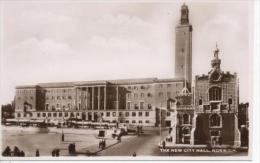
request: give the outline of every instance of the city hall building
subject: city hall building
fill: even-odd
[[[131,79],[121,80],[99,81],[78,82],[64,83],[42,83],[31,86],[20,86],[16,87],[15,104],[15,117],[18,119],[35,119],[52,120],[50,119],[60,120],[72,118],[97,122],[117,122],[135,124],[149,126],[158,126],[159,120],[159,109],[166,108],[170,101],[174,100],[185,84],[183,79],[166,79],[148,78],[146,79]]]
[[[41,83],[29,86],[17,86],[15,97],[15,119],[23,119],[60,120],[60,121],[72,118],[82,120],[98,122],[116,122],[147,126],[164,126],[171,127],[170,135],[173,137],[173,144],[205,145],[219,146],[217,145],[240,146],[240,134],[237,116],[239,100],[239,86],[237,74],[222,71],[220,67],[221,63],[218,48],[214,52],[214,56],[211,62],[212,69],[205,75],[196,76],[194,87],[191,87],[192,81],[192,26],[189,22],[189,11],[187,5],[183,4],[181,8],[181,15],[180,22],[175,29],[175,78],[163,79],[152,78],[136,79],[93,81],[70,82],[58,83]]]

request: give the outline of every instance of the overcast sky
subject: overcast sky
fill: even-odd
[[[38,1],[33,3],[28,1],[21,2],[17,1],[6,1],[1,3],[1,28],[2,32],[1,39],[2,46],[1,67],[1,104],[9,102],[13,99],[16,85],[36,84],[40,82],[59,82],[89,80],[154,77],[163,78],[174,78],[175,26],[179,23],[181,6],[183,2],[169,3],[90,3],[61,1],[51,2]],[[220,51],[220,57],[222,61],[221,67],[223,71],[238,72],[240,85],[240,101],[245,102],[250,100],[250,88],[251,60],[252,54],[249,50],[249,33],[250,27],[249,18],[251,10],[248,1],[243,1],[220,3],[192,3],[187,1],[190,12],[190,22],[193,26],[193,77],[198,74],[207,74],[210,69],[210,63],[217,41]]]

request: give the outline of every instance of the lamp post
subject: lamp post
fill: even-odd
[[[64,125],[63,127],[64,124],[64,120],[63,107],[62,109],[62,119],[61,132],[62,130],[61,140],[64,141],[65,137],[63,130]]]
[[[161,128],[162,124],[162,103],[161,101],[160,114],[160,139],[162,139],[162,126]]]

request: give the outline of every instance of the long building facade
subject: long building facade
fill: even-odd
[[[79,82],[59,83],[44,83],[31,86],[20,86],[16,87],[15,106],[15,117],[18,119],[28,118],[26,119],[41,119],[45,120],[58,119],[66,119],[73,118],[90,121],[99,122],[117,122],[150,126],[157,126],[159,122],[159,115],[158,110],[162,108],[166,108],[169,103],[174,99],[184,86],[184,79],[167,79],[147,78],[145,79],[130,79],[122,80],[100,81]]]

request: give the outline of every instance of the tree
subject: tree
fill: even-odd
[[[15,110],[13,105],[11,104],[6,104],[1,106],[1,110],[2,114],[1,115],[2,119],[13,118],[14,118],[14,112]]]

